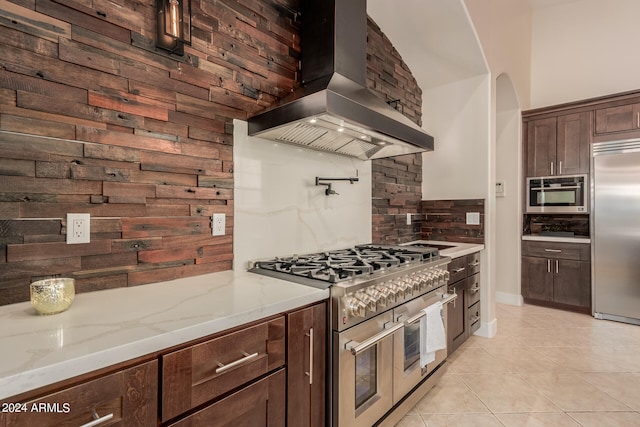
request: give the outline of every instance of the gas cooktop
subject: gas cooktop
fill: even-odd
[[[286,257],[278,257],[271,259],[256,261],[250,264],[250,271],[263,274],[272,275],[271,272],[294,281],[298,278],[323,282],[329,285],[355,278],[364,278],[377,272],[435,260],[440,257],[437,248],[427,247],[393,246],[367,244],[369,245],[360,245],[347,249]]]

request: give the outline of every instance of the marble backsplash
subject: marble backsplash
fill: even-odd
[[[348,247],[356,244],[372,242],[371,174],[371,162],[329,153],[319,152],[247,136],[247,122],[234,120],[234,270],[244,270],[250,260]],[[333,189],[340,194],[327,196],[324,186],[315,186],[316,176],[325,177],[358,177],[359,181],[352,184],[342,181],[333,182]]]

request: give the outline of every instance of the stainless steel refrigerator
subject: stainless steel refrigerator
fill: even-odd
[[[592,259],[593,313],[595,317],[635,324],[640,324],[640,139],[592,144],[591,178],[592,186],[592,215],[591,219]]]

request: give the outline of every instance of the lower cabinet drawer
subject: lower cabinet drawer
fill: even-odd
[[[114,427],[145,427],[157,425],[158,362],[156,360],[126,369],[24,403],[25,412],[4,413],[6,419],[2,426],[15,427],[82,426],[102,418],[104,423],[96,424]]]
[[[284,365],[285,361],[285,317],[281,317],[239,330],[162,356],[162,375],[161,420],[165,422],[210,401]]]
[[[477,273],[467,279],[467,293],[468,291],[467,307],[470,307],[480,301],[480,275],[481,274]]]
[[[243,426],[250,427],[257,426],[280,427],[285,425],[286,406],[285,402],[286,390],[286,381],[285,368],[276,372],[198,411],[179,421],[168,425],[172,427],[238,427]]]

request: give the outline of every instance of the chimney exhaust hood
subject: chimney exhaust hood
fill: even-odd
[[[350,156],[366,160],[434,150],[434,139],[420,127],[372,93],[366,87],[366,62],[367,28],[366,0],[302,0],[301,5],[301,62],[302,86],[272,108],[248,119],[249,135],[267,139]]]

